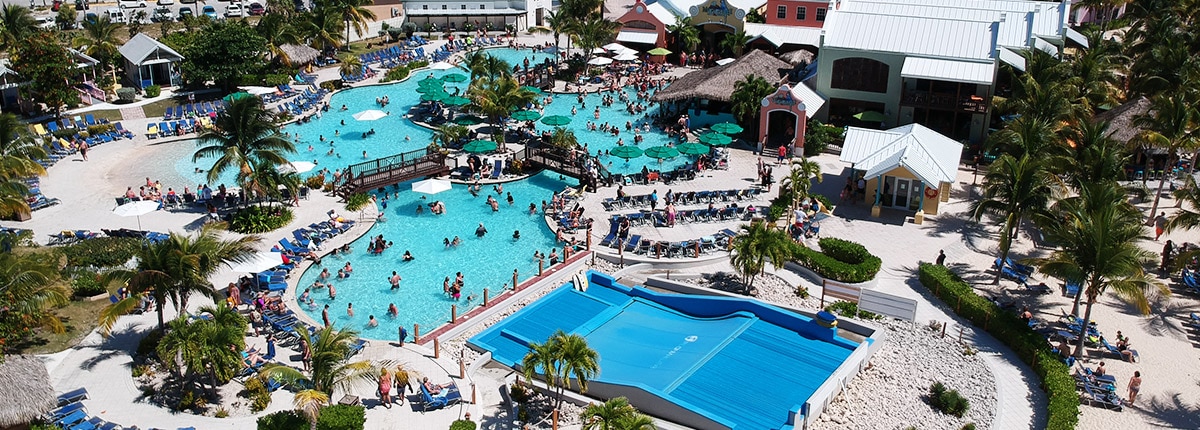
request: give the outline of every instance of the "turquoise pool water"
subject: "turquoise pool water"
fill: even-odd
[[[368,338],[393,340],[401,324],[411,333],[414,322],[421,325],[423,333],[449,321],[451,304],[457,304],[460,315],[468,310],[468,296],[477,296],[470,306],[480,304],[483,288],[499,292],[503,286],[511,283],[513,270],[517,268],[521,281],[537,274],[537,263],[532,257],[535,250],[547,254],[555,246],[553,233],[547,226],[541,214],[529,215],[529,203],[540,204],[569,183],[554,174],[544,173],[525,180],[504,184],[504,195],[498,195],[487,188],[477,197],[472,197],[465,186],[456,185],[450,190],[421,199],[426,195],[412,192],[410,183],[402,183],[393,198],[393,188],[388,187],[387,221],[375,224],[367,234],[351,243],[351,255],[325,257],[321,266],[312,265],[300,278],[298,295],[318,278],[323,267],[329,269],[337,292],[336,299],[330,299],[325,288],[311,292],[314,302],[312,307],[302,304],[298,306],[319,323],[325,303],[330,305],[330,316],[334,326],[354,328]],[[453,281],[457,271],[464,274],[464,287],[461,300],[456,301],[443,294],[443,278],[448,277]],[[394,245],[379,255],[368,255],[367,250],[371,238],[381,234]],[[418,204],[427,204],[436,200],[444,201],[447,210],[445,215],[433,215],[427,209],[417,216],[415,209]],[[353,273],[348,279],[336,279],[337,270],[348,261],[352,264]],[[494,212],[485,203],[488,192],[500,202],[499,212]],[[402,278],[399,289],[392,290],[388,279],[395,270]],[[463,242],[458,247],[450,248],[443,245],[443,238],[452,239],[457,235]],[[482,239],[475,236],[475,229],[481,221],[489,231]],[[389,303],[395,303],[400,311],[397,317],[387,316]],[[367,326],[370,315],[374,315],[380,326],[373,328]],[[416,259],[405,263],[401,258],[407,249]],[[353,303],[355,311],[353,318],[347,314],[347,305]],[[511,206],[505,201],[508,193],[513,195],[515,203]],[[520,230],[520,240],[512,239],[514,230]]]

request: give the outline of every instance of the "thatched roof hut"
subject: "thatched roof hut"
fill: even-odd
[[[9,355],[0,364],[0,399],[0,428],[5,428],[25,424],[56,406],[57,400],[44,363],[36,357],[25,355]]]
[[[280,49],[285,56],[289,65],[296,65],[309,63],[317,58],[320,52],[313,48],[305,45],[285,44],[280,46]]]
[[[810,64],[815,59],[815,55],[813,52],[803,49],[792,51],[780,55],[780,59],[793,65],[804,64]]]
[[[722,66],[713,67],[690,73],[681,77],[666,88],[658,91],[651,100],[660,102],[696,98],[729,102],[736,83],[750,76],[758,76],[764,78],[773,86],[778,86],[792,66],[760,50],[754,50],[733,62]]]
[[[1108,111],[1095,116],[1094,120],[1098,122],[1103,121],[1109,122],[1107,129],[1109,137],[1119,142],[1126,143],[1133,139],[1141,130],[1136,124],[1136,118],[1149,114],[1151,107],[1151,102],[1145,96],[1141,96],[1136,99],[1124,103]]]

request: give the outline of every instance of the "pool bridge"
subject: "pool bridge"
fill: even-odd
[[[424,148],[417,150],[393,155],[348,166],[345,173],[343,182],[338,188],[338,194],[344,197],[352,194],[369,191],[381,187],[424,177],[447,175],[451,170],[446,164],[447,156],[439,150]]]
[[[587,171],[585,159],[577,155],[582,152],[549,146],[527,147],[517,154],[517,158],[533,168],[549,170],[577,179],[582,184],[589,184],[589,190],[595,191],[596,185]],[[610,175],[602,163],[592,157],[593,161],[599,170],[599,179],[605,183]]]

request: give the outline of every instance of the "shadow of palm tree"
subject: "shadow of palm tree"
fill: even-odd
[[[1144,400],[1129,407],[1136,409],[1148,416],[1147,425],[1156,427],[1171,428],[1200,428],[1200,407],[1186,402],[1181,393],[1174,391],[1169,391],[1163,394],[1150,397],[1149,401]],[[1199,386],[1200,381],[1196,381]]]

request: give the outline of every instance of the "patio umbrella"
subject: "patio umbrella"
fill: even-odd
[[[638,58],[636,54],[627,52],[626,53],[622,53],[613,58],[617,61],[636,61]]]
[[[257,95],[272,94],[280,90],[274,87],[249,86],[251,87],[246,87],[246,92],[252,95]]]
[[[379,110],[372,109],[357,113],[353,115],[354,119],[361,121],[374,121],[386,117],[387,113],[383,111]]]
[[[647,53],[651,55],[658,56],[668,55],[672,53],[672,51],[659,47],[661,48],[656,48],[649,51]]]
[[[734,134],[742,132],[743,128],[739,125],[735,123],[727,122],[712,125],[711,129],[716,132],[728,135],[729,134]]]
[[[481,123],[485,121],[478,116],[470,115],[464,115],[454,119],[452,122],[458,125],[465,125],[463,126],[476,125]]]
[[[296,161],[298,162],[293,162],[282,164],[277,167],[277,171],[281,173],[295,173],[299,174],[308,172],[314,169],[316,165],[314,163],[305,161]]]
[[[451,96],[444,91],[439,93],[433,92],[424,94],[419,98],[423,101],[443,101]]]
[[[271,269],[282,264],[283,264],[282,253],[269,251],[263,251],[252,254],[243,261],[232,264],[229,269],[236,272],[256,273]]]
[[[138,220],[138,227],[141,231],[140,218],[141,215],[150,213],[158,210],[160,203],[152,200],[142,200],[128,203],[117,206],[113,211],[114,214],[123,217],[135,216]]]
[[[529,91],[535,94],[542,94],[543,91],[540,88],[532,86],[522,86],[522,89]]]
[[[443,61],[432,63],[429,67],[434,70],[447,70],[451,69],[455,67],[454,65]]]
[[[630,49],[623,45],[614,42],[603,46],[602,48],[609,51],[625,51]]]
[[[686,142],[676,146],[675,148],[680,154],[695,155],[701,155],[709,153],[711,151],[711,147],[701,143],[691,142]]]
[[[236,92],[228,95],[224,97],[224,101],[232,102],[244,98],[252,96],[250,93],[243,91],[240,92]]]
[[[625,159],[627,160],[641,156],[643,152],[640,148],[633,146],[618,146],[610,151],[610,155]]]
[[[446,82],[457,83],[462,82],[466,82],[469,78],[465,75],[457,73],[453,73],[443,77],[442,80]]]
[[[657,146],[646,149],[643,154],[648,157],[659,159],[672,158],[680,155],[680,152],[674,148],[667,146]]]
[[[732,143],[732,138],[723,134],[712,132],[700,136],[698,140],[702,143],[712,146],[724,146]]]
[[[593,54],[604,54],[607,52],[604,48],[596,47],[598,48],[594,48],[591,52]]]
[[[865,122],[885,122],[886,118],[883,114],[876,111],[864,111],[852,116],[855,118]]]
[[[588,61],[587,64],[600,66],[607,65],[613,63],[613,59],[605,57],[595,57]]]
[[[444,103],[451,106],[462,106],[470,103],[472,101],[466,97],[456,96],[451,96],[446,98],[443,102]]]
[[[568,124],[571,122],[571,118],[566,116],[560,115],[551,115],[553,116],[548,116],[542,119],[541,122],[547,125],[554,126],[563,126]]]
[[[418,82],[419,85],[443,85],[445,81],[441,79],[432,77],[427,77]]]
[[[412,191],[425,194],[436,194],[445,191],[450,190],[452,186],[451,182],[449,180],[437,179],[429,179],[417,182],[416,182],[411,185]]]
[[[520,121],[529,121],[536,120],[541,118],[541,114],[535,111],[525,110],[514,112],[511,116],[512,119]]]
[[[446,92],[444,88],[440,86],[419,86],[415,91],[422,94],[435,93],[444,93]]]
[[[494,151],[497,149],[497,143],[489,140],[474,140],[463,146],[463,150],[469,153],[484,153]]]

